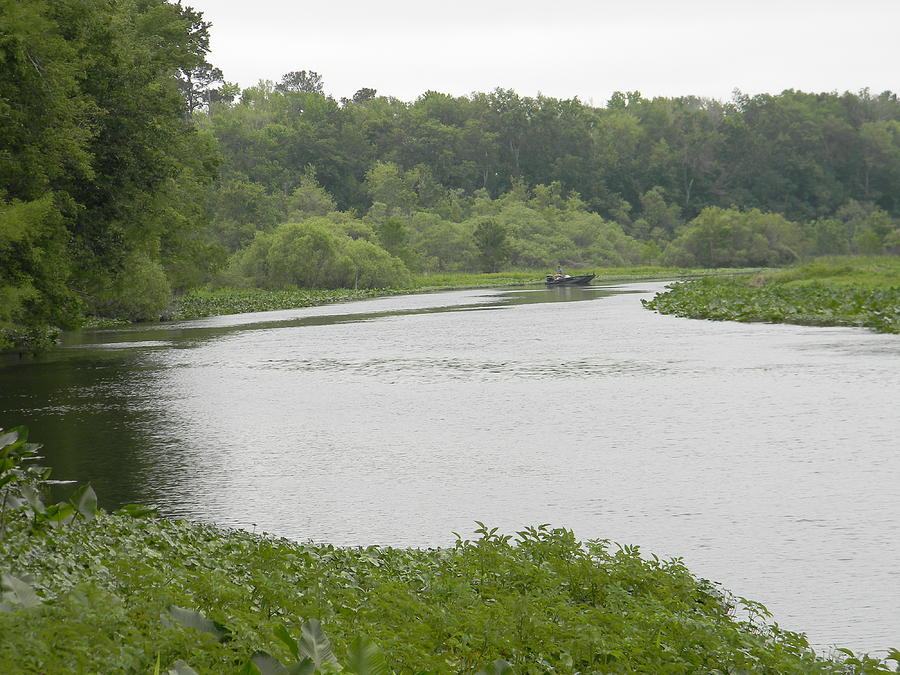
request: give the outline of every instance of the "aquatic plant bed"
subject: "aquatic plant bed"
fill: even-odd
[[[301,543],[189,523],[100,513],[93,520],[35,532],[24,519],[13,523],[0,543],[5,602],[0,606],[0,659],[5,673],[154,672],[158,659],[163,671],[185,664],[199,673],[279,672],[274,660],[288,664],[308,659],[322,672],[332,672],[381,673],[511,672],[518,673],[685,673],[710,672],[829,673],[858,672],[844,662],[815,656],[803,636],[770,624],[764,606],[747,601],[735,601],[712,584],[692,576],[679,560],[644,559],[636,547],[617,547],[604,541],[578,542],[571,532],[544,526],[523,531],[514,540],[482,527],[474,538],[443,549],[347,548]],[[862,656],[854,659],[877,673],[879,662]]]
[[[646,308],[683,317],[718,320],[753,321],[836,326],[864,326],[883,333],[900,333],[900,259],[851,259],[832,259],[755,277],[733,278],[706,278],[679,283],[643,303]]]
[[[210,316],[308,307],[347,301],[359,300],[379,296],[396,294],[402,292],[395,289],[348,289],[326,290],[297,289],[287,290],[239,289],[222,289],[220,290],[193,290],[178,299],[170,318],[176,320],[183,320]]]

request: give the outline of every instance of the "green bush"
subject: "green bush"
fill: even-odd
[[[763,213],[756,209],[744,212],[738,210],[710,207],[703,210],[665,249],[662,260],[664,264],[688,267],[732,267],[775,266],[789,263],[798,259],[803,239],[800,227],[778,214]]]
[[[66,286],[71,264],[66,254],[66,235],[62,217],[51,193],[31,202],[13,201],[7,204],[0,199],[0,350],[8,348],[34,350],[49,346],[58,331],[58,327],[74,327],[80,316],[81,304],[77,296]]]
[[[164,309],[169,305],[171,298],[171,288],[166,274],[160,262],[152,257],[139,253],[134,253],[129,256],[122,271],[114,279],[111,288],[97,301],[101,316],[125,318],[131,321],[148,321],[159,320]]]
[[[272,233],[257,233],[250,245],[235,255],[221,281],[238,286],[252,286],[273,290],[296,287],[313,289],[366,288],[397,286],[409,282],[409,273],[402,261],[375,244],[363,238],[354,239],[331,228],[326,219],[316,218],[297,223],[280,224]]]
[[[265,288],[284,288],[292,286],[311,288],[330,288],[347,287],[346,280],[351,276],[352,262],[342,251],[342,242],[338,236],[322,227],[306,223],[287,223],[277,227],[272,235],[266,256],[267,274]]]
[[[361,239],[348,241],[345,246],[345,252],[352,262],[354,267],[354,276],[352,284],[345,284],[349,287],[372,288],[407,287],[411,281],[411,274],[402,261],[374,243]]]

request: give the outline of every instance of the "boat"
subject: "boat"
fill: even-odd
[[[597,275],[593,274],[572,276],[566,275],[561,276],[551,275],[547,275],[546,280],[546,286],[571,285],[587,285]]]

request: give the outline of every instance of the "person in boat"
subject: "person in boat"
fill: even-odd
[[[570,278],[570,275],[564,273],[561,264],[559,264],[556,271],[554,275],[552,275],[552,279],[556,281],[566,278]]]

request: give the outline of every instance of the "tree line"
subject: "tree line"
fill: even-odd
[[[430,90],[409,104],[364,88],[351,99],[336,100],[323,93],[321,79],[294,87],[289,73],[280,84],[265,81],[243,91],[240,99],[211,106],[207,122],[220,143],[224,164],[223,176],[250,180],[271,190],[295,186],[309,163],[316,167],[322,185],[343,209],[367,210],[373,200],[364,187],[365,176],[375,162],[394,163],[404,172],[419,169],[418,180],[470,194],[481,188],[496,197],[510,191],[518,180],[531,186],[559,182],[565,190],[577,192],[590,209],[626,225],[643,216],[642,197],[655,188],[689,220],[707,206],[756,208],[800,221],[828,216],[850,200],[872,203],[895,216],[900,208],[898,143],[900,103],[891,91],[874,96],[868,92],[815,94],[793,91],[749,97],[736,92],[730,102],[694,97],[646,99],[639,92],[615,93],[605,107],[596,108],[574,99],[521,96],[507,89],[456,97]]]
[[[340,101],[326,94],[322,75],[301,69],[242,90],[207,61],[211,25],[190,7],[158,0],[0,0],[0,343],[1,347],[45,339],[53,327],[71,327],[85,316],[156,319],[174,294],[208,283],[265,287],[399,284],[410,272],[496,270],[501,268],[650,263],[716,266],[778,264],[813,254],[900,252],[900,103],[893,92],[739,94],[727,102],[691,97],[645,99],[639,92],[617,93],[602,107],[503,89],[457,97],[430,90],[409,103],[365,87]]]
[[[210,233],[231,257],[224,278],[228,283],[270,286],[308,282],[268,270],[265,256],[306,255],[279,233],[290,223],[302,222],[351,240],[364,240],[379,246],[415,272],[479,270],[494,271],[503,266],[521,267],[659,264],[690,266],[777,265],[815,254],[900,252],[900,105],[895,94],[786,92],[748,97],[737,92],[729,103],[694,97],[644,99],[638,92],[615,93],[605,107],[503,90],[455,97],[431,90],[409,103],[363,88],[348,100],[326,96],[321,75],[295,70],[276,82],[261,82],[232,98],[222,96],[196,119],[217,141],[223,163],[210,205]],[[328,260],[347,271],[332,277],[332,284],[346,283],[356,270],[337,253]],[[384,275],[370,275],[372,283],[390,283],[387,266]]]

